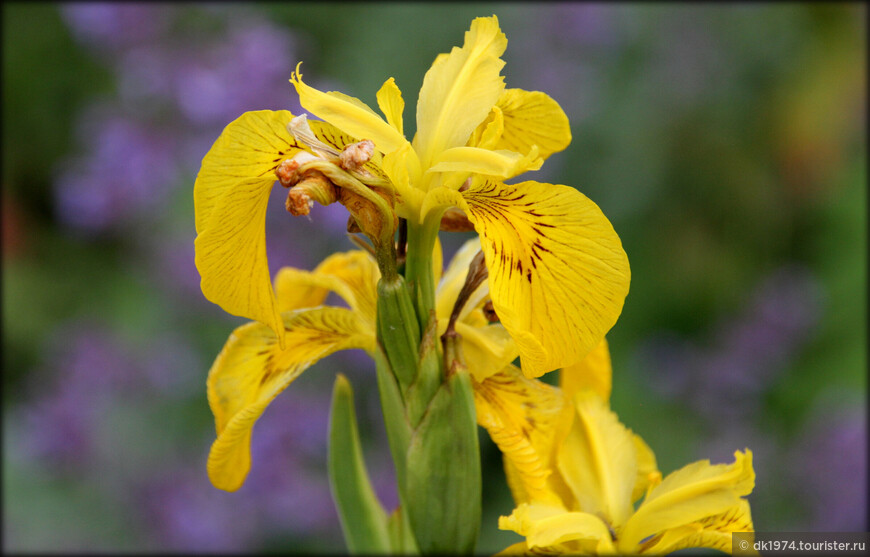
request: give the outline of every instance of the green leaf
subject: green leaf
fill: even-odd
[[[334,386],[330,422],[328,457],[328,469],[331,491],[339,513],[341,525],[348,548],[351,553],[387,553],[391,551],[390,538],[387,526],[387,516],[371,486],[364,461],[357,426],[351,385],[343,375],[339,373]]]
[[[405,555],[419,554],[419,550],[417,547],[407,514],[404,510],[404,506],[400,506],[391,514],[388,523],[388,529],[393,550],[396,554]]]
[[[406,453],[411,434],[411,428],[408,422],[402,396],[397,381],[384,352],[379,347],[375,354],[376,370],[378,387],[388,440],[396,472],[396,477],[399,490],[399,495],[403,502],[405,494],[404,489],[405,483]]]

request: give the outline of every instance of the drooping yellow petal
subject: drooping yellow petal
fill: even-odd
[[[486,429],[503,454],[505,461],[510,462],[517,474],[523,499],[533,502],[544,502],[554,505],[562,504],[557,494],[549,488],[548,479],[553,472],[552,455],[554,447],[563,437],[562,427],[572,410],[561,392],[557,389],[540,381],[527,379],[516,366],[510,366],[481,382],[474,382],[474,394],[478,423]]]
[[[543,92],[518,89],[507,89],[501,95],[496,105],[486,119],[478,126],[469,145],[495,149],[505,149],[524,154],[528,153],[533,145],[537,145],[540,157],[545,160],[553,153],[564,150],[571,142],[571,130],[567,116],[556,101]],[[495,142],[484,133],[489,125],[499,120],[503,121],[500,125],[502,132]]]
[[[322,304],[330,291],[336,292],[367,322],[374,326],[376,311],[376,288],[380,273],[376,263],[370,254],[360,250],[354,250],[348,252],[332,254],[322,262],[311,272],[290,268],[282,268],[276,276],[275,288],[280,310],[284,312],[301,308],[312,307]]]
[[[511,185],[483,180],[455,197],[480,235],[489,271],[490,292],[496,312],[519,346],[523,370],[529,376],[536,377],[554,369],[576,364],[599,344],[620,315],[630,280],[629,264],[619,238],[599,207],[579,192],[568,186],[528,182]],[[423,208],[449,202],[448,190],[438,188],[439,196],[428,196]]]
[[[620,423],[617,417],[600,397],[585,390],[575,395],[573,400],[576,410],[573,426],[559,449],[557,463],[559,470],[578,502],[580,510],[602,516],[613,526],[622,525],[631,513],[631,495],[635,483],[637,466],[637,456],[632,433]]]
[[[302,150],[285,128],[294,115],[287,111],[260,111],[245,113],[226,127],[204,158],[194,186],[195,225],[198,236],[195,242],[195,262],[202,278],[201,287],[206,298],[219,305],[227,312],[259,321],[271,327],[279,334],[283,333],[272,287],[265,247],[265,211],[271,189],[276,180],[274,170],[281,162]]]
[[[280,316],[272,289],[265,244],[265,213],[271,186],[255,180],[248,180],[237,184],[222,197],[222,202],[214,210],[213,218],[200,231],[195,241],[195,262],[201,277],[201,288],[206,298],[219,305],[229,313],[253,319],[265,324],[278,333],[283,343],[283,330],[280,324]]]
[[[276,337],[270,329],[259,323],[250,323],[235,330],[218,356],[209,372],[207,387],[209,405],[215,417],[217,437],[211,448],[208,460],[208,474],[214,486],[227,491],[235,491],[241,486],[250,468],[250,443],[253,426],[270,402],[307,368],[320,359],[336,351],[351,348],[362,348],[372,352],[375,346],[375,340],[370,328],[364,325],[360,317],[347,309],[322,307],[285,313],[283,317],[286,344],[283,350],[278,346]]]
[[[605,401],[609,401],[612,385],[612,368],[610,355],[606,339],[603,340],[579,363],[563,368],[560,373],[560,388],[570,397],[584,389],[590,389],[596,393]]]
[[[376,96],[378,104],[387,121],[398,133],[403,135],[403,118],[404,102],[400,90],[396,84],[394,78],[390,77],[382,86]]]
[[[285,128],[294,116],[288,111],[256,111],[245,113],[227,125],[204,158],[194,186],[195,224],[197,233],[202,232],[214,209],[226,193],[234,189],[240,183],[252,181],[259,183],[263,188],[270,188],[276,181],[274,171],[283,159],[290,158],[302,149]]]
[[[692,463],[668,475],[659,485],[652,489],[641,505],[625,525],[620,537],[620,548],[632,548],[645,537],[725,512],[739,503],[741,497],[748,495],[754,487],[755,475],[752,465],[752,452],[746,449],[746,453],[735,451],[735,463],[728,465],[711,465],[708,460]]]
[[[195,262],[202,278],[201,287],[206,298],[219,305],[227,312],[259,321],[271,327],[283,338],[283,329],[272,285],[265,249],[265,213],[270,192],[276,180],[275,169],[283,160],[291,158],[303,149],[287,130],[287,125],[294,117],[289,111],[259,111],[245,113],[226,127],[204,158],[194,186],[195,221],[198,235],[195,244]],[[311,122],[311,128],[316,137],[340,150],[355,140],[326,122]],[[370,171],[378,173],[379,159],[374,159],[365,165]]]
[[[444,150],[465,145],[472,132],[489,113],[504,89],[504,79],[499,74],[504,64],[500,57],[506,48],[507,40],[499,27],[497,17],[475,18],[466,34],[463,48],[454,47],[448,55],[439,57],[426,74],[420,92],[417,107],[417,133],[414,139],[414,146],[421,159],[424,168],[428,168],[436,155]]]
[[[538,170],[544,162],[537,155],[537,147],[533,146],[526,154],[522,154],[507,150],[490,150],[474,147],[463,146],[451,148],[440,153],[433,160],[428,172],[454,172],[475,173],[499,179],[509,178],[530,170]]]
[[[397,149],[407,141],[402,134],[376,114],[372,109],[357,99],[336,91],[324,93],[304,83],[298,68],[289,81],[295,86],[302,106],[317,117],[337,127],[346,133],[359,139],[368,139],[374,142],[377,149],[383,153],[389,153]]]
[[[499,529],[512,530],[526,537],[526,542],[529,548],[539,547],[545,548],[575,540],[592,540],[596,542],[594,546],[597,554],[615,553],[610,532],[606,524],[598,517],[592,514],[580,512],[569,512],[559,506],[540,504],[521,504],[507,517],[503,516],[499,518]]]
[[[749,503],[746,499],[740,499],[738,504],[719,514],[707,517],[697,522],[676,528],[670,529],[641,545],[642,552],[654,554],[667,554],[685,548],[711,548],[728,554],[732,554],[732,533],[737,532],[754,532]],[[749,549],[740,553],[757,554],[758,553]]]

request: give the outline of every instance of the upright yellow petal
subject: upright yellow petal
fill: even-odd
[[[533,145],[537,145],[540,157],[545,160],[553,153],[564,150],[570,143],[572,137],[568,118],[557,102],[543,92],[514,89],[507,89],[501,95],[496,105],[486,119],[476,129],[470,145],[496,149],[505,149],[524,154],[528,153]],[[503,130],[495,142],[484,133],[487,127],[494,122]]]
[[[474,394],[478,423],[485,428],[517,474],[520,492],[526,501],[563,505],[557,494],[549,488],[548,479],[553,472],[552,452],[563,436],[563,427],[572,410],[564,396],[558,389],[539,381],[526,378],[519,369],[509,365],[502,371],[481,382],[474,382]]]
[[[522,154],[507,150],[490,150],[474,147],[463,146],[448,149],[438,154],[432,162],[429,172],[459,172],[479,174],[497,179],[506,179],[530,170],[538,170],[544,161],[537,156],[537,147],[533,146],[526,154]]]
[[[235,330],[218,356],[209,372],[207,387],[209,405],[215,417],[217,437],[211,448],[208,460],[208,474],[215,487],[228,491],[235,491],[241,486],[250,468],[250,441],[253,426],[270,402],[306,369],[320,359],[338,350],[357,348],[373,351],[375,343],[373,332],[351,310],[324,307],[285,313],[283,317],[286,343],[283,351],[277,344],[277,338],[270,329],[259,323],[250,323]]]
[[[628,260],[616,232],[596,204],[579,192],[568,186],[528,182],[513,185],[484,181],[461,193],[462,198],[458,200],[481,237],[489,273],[490,292],[496,312],[519,346],[523,370],[527,375],[535,377],[559,367],[565,367],[577,363],[599,344],[619,316],[629,287],[630,275]],[[427,199],[431,207],[449,201],[445,194]]]
[[[374,325],[376,313],[376,289],[380,274],[376,263],[370,254],[360,250],[355,250],[330,255],[311,272],[290,268],[282,268],[276,276],[275,287],[281,312],[321,305],[330,291],[336,292],[368,323]]]
[[[414,146],[420,157],[424,168],[428,168],[436,155],[444,150],[465,145],[473,131],[486,117],[504,89],[504,79],[499,74],[504,64],[500,57],[506,48],[507,40],[499,27],[497,17],[475,18],[466,34],[463,48],[454,47],[448,55],[439,57],[426,74],[420,92],[417,107],[417,133],[414,140]]]
[[[360,139],[368,139],[374,142],[377,149],[383,153],[389,153],[397,149],[407,141],[402,134],[376,114],[372,109],[357,99],[339,92],[322,92],[309,86],[302,81],[302,75],[297,68],[290,80],[295,87],[302,105],[306,110],[350,135]]]
[[[637,454],[632,433],[622,424],[601,398],[586,390],[575,395],[573,400],[576,410],[573,426],[559,449],[557,461],[559,471],[577,499],[580,510],[602,516],[615,527],[624,523],[631,513],[631,496],[637,473]]]
[[[749,494],[754,487],[755,475],[752,465],[752,452],[746,449],[746,453],[735,451],[735,463],[728,465],[711,465],[708,460],[692,463],[669,475],[659,485],[652,489],[636,512],[625,525],[620,537],[620,546],[627,550],[640,542],[643,538],[725,512],[739,503],[740,498]]]
[[[597,393],[604,401],[609,401],[612,387],[612,369],[610,355],[606,339],[603,340],[579,363],[563,368],[560,373],[560,388],[570,397],[583,389],[590,389]]]
[[[395,83],[394,78],[390,77],[383,85],[376,95],[378,104],[387,121],[399,134],[403,134],[403,119],[404,101],[401,95],[401,91]]]

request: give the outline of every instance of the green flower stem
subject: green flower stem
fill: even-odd
[[[377,355],[378,382],[390,446],[395,464],[402,513],[408,518],[397,516],[392,523],[394,529],[406,523],[413,534],[415,548],[424,554],[473,553],[479,531],[481,504],[481,474],[475,410],[470,378],[464,367],[457,366],[449,376],[445,374],[441,346],[437,338],[433,252],[439,228],[440,215],[422,224],[408,222],[404,277],[390,278],[382,277],[378,286],[378,308],[377,325],[379,348]],[[455,360],[461,361],[461,354],[452,349]]]
[[[405,281],[401,275],[395,274],[391,278],[383,277],[378,281],[377,316],[377,325],[378,341],[385,351],[392,372],[399,381],[403,398],[418,376],[418,359],[421,334],[411,298],[405,285]]]
[[[432,255],[438,231],[438,224],[427,222],[419,224],[409,220],[407,226],[408,239],[405,266],[405,274],[416,309],[418,320],[421,330],[425,330],[429,321],[430,311],[435,309],[435,291]]]

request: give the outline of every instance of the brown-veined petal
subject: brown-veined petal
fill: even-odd
[[[289,111],[257,111],[246,113],[228,125],[205,156],[194,187],[195,224],[198,235],[195,244],[195,262],[202,278],[201,287],[206,298],[219,305],[227,312],[259,321],[269,326],[283,337],[279,311],[273,290],[266,254],[265,229],[265,213],[270,192],[276,181],[275,170],[280,163],[303,150],[286,128],[293,116]],[[311,122],[312,130],[318,138],[340,149],[356,140],[325,122]],[[375,163],[371,162],[365,167],[375,169]]]
[[[681,527],[670,529],[650,540],[641,544],[641,553],[660,554],[669,554],[680,549],[689,548],[710,548],[730,554],[732,550],[732,533],[737,532],[754,532],[749,503],[746,499],[741,499],[738,503],[724,512]],[[754,551],[740,551],[746,554],[758,554]]]
[[[735,452],[735,462],[729,465],[723,464],[713,465],[707,460],[692,463],[670,474],[657,486],[652,489],[632,517],[626,522],[620,538],[620,546],[627,549],[635,546],[645,537],[723,513],[739,503],[740,498],[751,493],[755,482],[751,451]]]
[[[472,132],[489,113],[504,89],[504,78],[499,74],[505,63],[500,57],[506,48],[507,40],[499,27],[497,18],[493,16],[485,18],[475,18],[465,36],[463,47],[454,47],[449,54],[439,56],[425,75],[417,106],[417,133],[414,139],[414,145],[424,168],[428,168],[436,155],[444,150],[465,145]]]
[[[569,366],[581,360],[599,343],[618,318],[628,291],[630,276],[628,260],[617,234],[598,206],[582,194],[570,187],[529,181],[513,185],[483,180],[473,183],[466,191],[458,192],[442,187],[428,191],[421,212],[424,216],[452,205],[459,206],[473,223],[481,239],[489,272],[490,295],[501,322],[518,343],[524,373],[533,378],[556,368]]]
[[[217,437],[211,448],[208,460],[208,475],[214,486],[227,491],[235,491],[241,486],[250,468],[250,441],[254,424],[272,400],[306,369],[320,359],[338,350],[357,348],[373,351],[375,346],[374,333],[359,316],[344,308],[319,307],[283,313],[283,324],[285,331],[285,348],[281,349],[272,330],[259,323],[250,323],[235,330],[218,356],[209,372],[207,387],[209,405],[215,417]]]
[[[533,145],[537,145],[539,156],[544,160],[552,154],[564,150],[570,143],[572,137],[568,118],[557,102],[545,93],[512,88],[504,90],[496,105],[485,120],[480,124],[473,134],[469,145],[497,149],[505,149],[523,154],[528,153]],[[497,142],[486,134],[487,128],[494,121],[502,130]]]
[[[520,484],[519,495],[527,501],[563,505],[560,495],[551,488],[549,480],[554,471],[553,452],[570,424],[572,409],[560,390],[540,381],[526,378],[516,366],[508,366],[501,371],[480,382],[474,381],[474,394],[478,423],[486,429],[516,473],[513,479]]]

